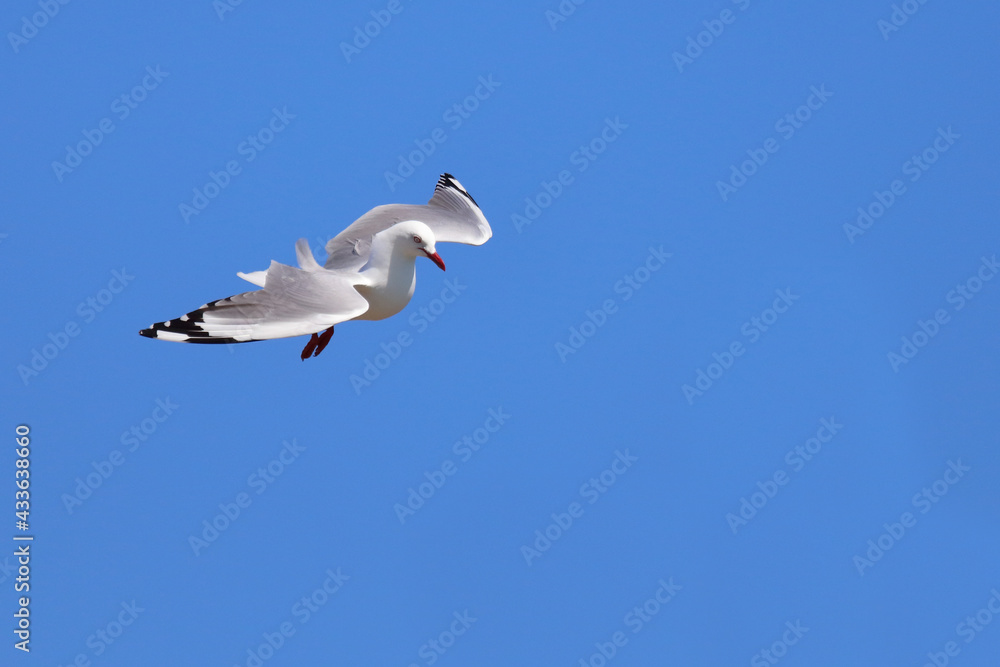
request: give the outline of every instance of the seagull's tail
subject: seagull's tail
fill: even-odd
[[[297,242],[295,247],[298,261],[301,268],[307,271],[320,271],[322,268],[315,259],[306,239],[300,238]],[[268,271],[266,270],[251,272],[237,272],[237,276],[247,281],[260,287],[264,287]]]

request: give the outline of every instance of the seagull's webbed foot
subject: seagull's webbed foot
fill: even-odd
[[[300,356],[303,361],[311,356],[318,356],[326,347],[332,338],[334,331],[334,327],[332,327],[319,334],[313,333],[310,339],[304,348]]]
[[[314,353],[313,356],[317,356],[324,350],[331,340],[334,333],[334,327],[330,327],[330,328],[318,335],[318,344]]]
[[[314,351],[318,344],[319,339],[316,333],[313,333],[310,339],[302,351],[300,357],[303,361],[312,356]]]

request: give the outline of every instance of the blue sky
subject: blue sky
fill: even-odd
[[[2,664],[92,665],[848,665],[992,665],[1000,648],[996,405],[1000,316],[996,30],[1000,13],[994,2],[764,3],[751,0],[679,3],[529,2],[493,8],[456,2],[186,3],[175,6],[17,1],[3,9],[0,270],[6,288],[1,369],[7,447],[0,456],[9,536],[31,534],[30,655],[8,631]],[[479,202],[495,233],[485,246],[440,245],[447,273],[421,260],[416,293],[408,309],[388,321],[344,323],[320,358],[299,361],[304,338],[231,346],[178,345],[140,338],[138,329],[246,288],[235,274],[294,260],[293,243],[304,236],[315,249],[375,204],[426,202],[440,173],[452,172]],[[17,425],[30,429],[30,530],[14,527]],[[13,539],[0,558],[3,614],[19,609]]]

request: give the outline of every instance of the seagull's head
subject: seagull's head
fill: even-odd
[[[411,220],[398,223],[393,227],[397,234],[397,248],[401,247],[408,255],[415,257],[424,255],[431,259],[440,269],[445,270],[445,265],[441,257],[437,254],[435,246],[436,240],[432,229],[424,223],[416,220]]]

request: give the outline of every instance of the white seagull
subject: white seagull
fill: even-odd
[[[176,319],[160,322],[140,331],[140,335],[161,340],[192,343],[239,343],[312,334],[301,355],[302,360],[320,354],[332,338],[334,325],[349,320],[381,320],[396,314],[408,304],[416,288],[415,259],[424,254],[443,270],[446,266],[436,250],[436,242],[455,242],[480,246],[492,237],[491,227],[473,198],[452,175],[442,174],[427,205],[388,204],[374,207],[327,243],[328,258],[323,267],[318,264],[304,238],[295,244],[299,268],[272,261],[268,270],[236,275],[262,288],[209,303]]]

